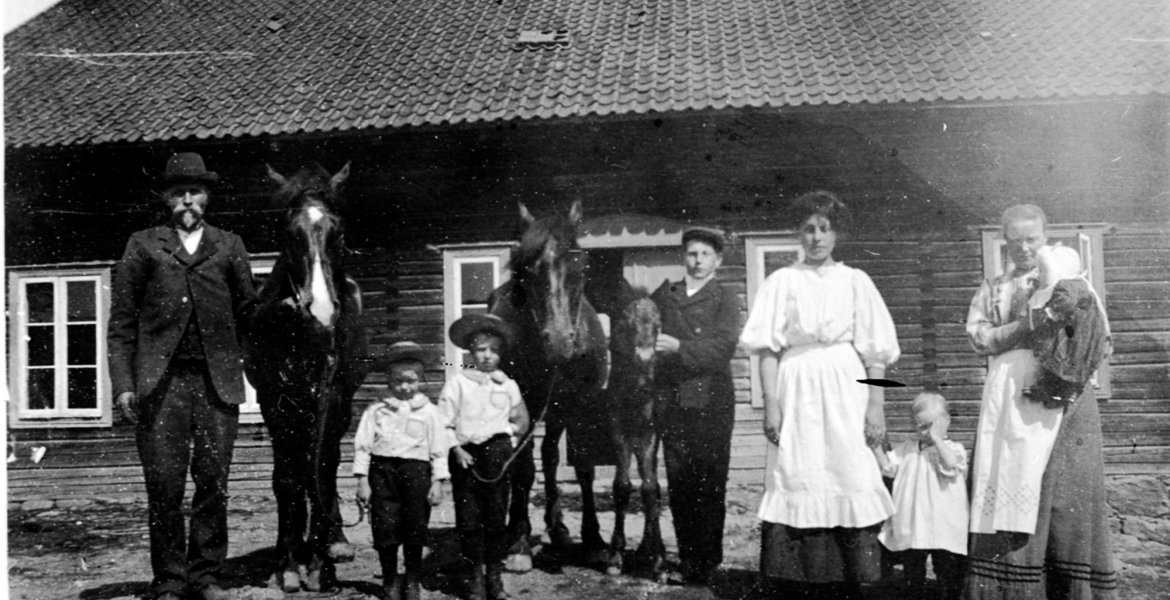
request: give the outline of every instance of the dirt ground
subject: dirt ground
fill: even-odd
[[[124,503],[98,502],[83,507],[36,512],[18,510],[9,512],[8,553],[9,598],[20,600],[79,598],[83,600],[137,599],[146,595],[151,577],[144,501]],[[725,561],[716,581],[708,588],[653,583],[638,571],[607,578],[602,567],[589,564],[577,547],[558,557],[538,546],[532,572],[505,575],[505,586],[513,598],[582,600],[603,597],[609,600],[688,600],[765,598],[756,582],[760,527],[754,516],[755,503],[761,492],[759,486],[734,486],[728,491]],[[270,497],[236,496],[231,499],[229,520],[232,536],[224,583],[234,600],[312,600],[327,598],[362,600],[378,591],[381,583],[377,557],[370,544],[370,531],[366,521],[346,531],[358,550],[356,560],[339,566],[340,590],[331,594],[303,592],[285,595],[269,582],[275,534],[275,502]],[[1121,573],[1120,599],[1147,600],[1170,597],[1170,545],[1138,541],[1134,536],[1114,535],[1114,546]],[[456,598],[460,590],[453,565],[457,551],[452,504],[438,506],[432,519],[435,550],[427,557],[423,599],[432,600]],[[888,579],[864,590],[869,600],[892,600],[905,597],[898,569]],[[631,552],[640,539],[643,521],[640,514],[627,515],[627,533]],[[566,521],[575,536],[579,531],[580,514],[571,490]],[[672,561],[676,547],[669,511],[663,511],[662,526]],[[614,523],[608,500],[602,500],[602,530],[607,539]],[[352,498],[347,496],[343,512],[347,523],[358,520]],[[534,534],[544,534],[539,509],[532,507]]]

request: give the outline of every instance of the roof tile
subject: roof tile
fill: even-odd
[[[13,147],[215,138],[439,124],[749,106],[992,100],[1157,93],[1170,95],[1170,53],[1162,40],[1170,38],[1170,24],[1159,4],[1106,1],[1083,4],[1072,12],[1062,0],[888,0],[880,3],[845,0],[671,0],[633,4],[608,0],[543,0],[501,4],[487,11],[479,0],[318,0],[308,5],[287,0],[192,0],[163,6],[152,0],[121,0],[115,3],[64,0],[5,37],[6,141]],[[520,30],[563,30],[569,33],[568,45],[515,49]],[[284,15],[276,32],[265,25],[274,14]]]

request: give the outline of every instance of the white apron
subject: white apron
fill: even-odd
[[[984,387],[975,448],[970,529],[972,533],[993,533],[1000,530],[1034,534],[1039,502],[1041,483],[1063,416],[1063,408],[1045,408],[1043,404],[1024,397],[1022,391],[1035,380],[1037,366],[1032,350],[1016,349],[992,357]]]

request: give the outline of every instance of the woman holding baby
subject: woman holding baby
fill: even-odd
[[[1011,271],[982,284],[971,304],[966,329],[975,351],[989,357],[972,467],[970,567],[966,593],[969,598],[1106,598],[1115,596],[1117,584],[1110,548],[1105,497],[1100,419],[1090,377],[1109,352],[1108,329],[1103,306],[1082,273],[1079,256],[1070,248],[1047,246],[1046,217],[1035,205],[1017,205],[1006,210],[1002,219]]]

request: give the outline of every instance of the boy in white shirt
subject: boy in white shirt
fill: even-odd
[[[388,382],[391,396],[372,402],[363,414],[354,439],[355,449],[353,472],[358,481],[357,502],[364,507],[369,507],[372,533],[382,568],[385,600],[418,600],[421,594],[419,580],[423,545],[427,544],[431,506],[439,504],[444,494],[442,483],[450,481],[447,460],[449,444],[446,422],[438,408],[419,389],[424,376],[423,350],[414,342],[398,342],[391,346],[386,357]],[[403,546],[405,577],[399,577],[397,571],[398,546]]]
[[[515,338],[513,327],[493,315],[469,314],[452,324],[449,335],[452,342],[471,353],[472,368],[466,368],[448,380],[440,395],[439,406],[446,418],[452,442],[449,459],[456,513],[456,527],[459,532],[464,559],[470,563],[471,572],[468,577],[468,600],[500,599],[506,597],[501,576],[508,547],[508,539],[505,531],[510,487],[507,465],[513,451],[513,437],[520,438],[528,429],[529,417],[516,382],[499,370],[500,355]]]

